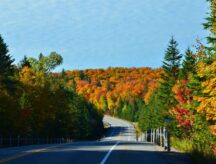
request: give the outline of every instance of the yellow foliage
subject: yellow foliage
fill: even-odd
[[[30,85],[35,85],[35,81],[36,77],[35,73],[32,69],[28,67],[24,67],[19,73],[20,81],[25,84]]]
[[[210,128],[211,133],[212,131],[212,134],[216,136],[216,125],[211,125]]]
[[[201,112],[206,114],[206,119],[209,120],[216,120],[216,61],[215,61],[211,64],[207,65],[206,63],[202,62],[199,63],[197,67],[198,75],[199,77],[204,79],[201,84],[203,96],[199,96],[193,98],[201,103],[200,104],[197,108],[197,112]]]

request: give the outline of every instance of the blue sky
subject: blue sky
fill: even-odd
[[[171,36],[174,35],[179,44],[179,49],[183,52],[188,46],[192,46],[196,44],[196,38],[200,38],[204,42],[208,32],[203,29],[202,24],[205,20],[209,7],[206,0],[105,0],[19,0],[15,1],[7,0],[1,0],[0,5],[0,32],[9,47],[10,53],[16,60],[17,62],[22,59],[24,55],[36,57],[41,52],[48,55],[51,51],[56,51],[62,55],[64,59],[64,64],[57,69],[57,71],[63,68],[68,69],[102,68],[113,67],[144,67],[146,66],[156,68],[161,66],[166,47]]]

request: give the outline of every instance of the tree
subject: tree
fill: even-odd
[[[157,91],[153,93],[152,93],[149,100],[148,104],[144,105],[140,113],[138,121],[138,124],[142,131],[146,131],[151,129],[152,128],[158,128],[163,125],[163,112],[161,107],[161,103],[159,99],[158,98],[157,93],[158,95]]]
[[[185,59],[183,60],[182,67],[180,74],[181,78],[184,79],[188,79],[188,75],[191,73],[195,73],[196,58],[192,51],[188,48],[185,53]]]
[[[33,69],[34,70],[37,72],[38,71],[50,72],[52,70],[59,65],[62,64],[63,60],[63,59],[60,54],[59,54],[55,52],[51,52],[48,56],[44,56],[41,52],[41,54],[39,54],[38,60],[34,58],[29,58],[28,61]]]
[[[201,85],[202,89],[200,94],[194,97],[194,99],[198,100],[200,103],[196,110],[199,112],[203,113],[206,117],[207,120],[211,120],[212,122],[212,123],[216,124],[216,83],[216,61],[215,61],[211,64],[207,64],[204,62],[202,62],[198,63],[197,68],[197,74],[200,79],[202,79]]]
[[[13,75],[14,71],[14,68],[12,64],[14,61],[14,59],[12,59],[9,53],[9,52],[8,48],[1,35],[0,36],[0,80],[1,82],[8,78],[9,76]]]
[[[21,69],[25,67],[31,67],[30,62],[28,60],[27,56],[25,55],[23,59],[19,62],[18,67],[19,68]]]
[[[127,120],[132,121],[133,121],[134,112],[130,104],[128,103],[130,102],[125,102],[125,103],[122,109],[122,117]]]
[[[216,20],[216,1],[214,0],[206,0],[210,2],[211,11],[208,18],[206,18],[207,21],[208,22],[204,23],[204,28],[210,30],[211,34],[208,38],[207,36],[208,43],[209,43],[212,45],[206,49],[210,50],[209,51],[210,56],[212,56],[215,60],[216,56],[216,22],[215,24]]]
[[[123,109],[124,103],[123,101],[120,96],[117,100],[117,106],[115,111],[114,112],[114,116],[121,117],[122,111],[122,107]]]
[[[175,106],[176,102],[174,96],[172,92],[172,88],[178,78],[179,74],[180,58],[181,60],[182,55],[179,54],[179,50],[177,48],[178,43],[174,40],[173,36],[170,41],[164,57],[163,66],[164,72],[161,77],[162,79],[161,84],[159,90],[158,99],[162,102],[164,111],[166,111],[164,116],[165,117],[169,116],[169,110],[173,107]]]
[[[102,94],[100,97],[99,102],[100,100],[101,105],[101,109],[105,112],[106,112],[108,108],[107,99],[105,94]]]
[[[180,61],[182,57],[181,53],[180,55],[178,48],[177,50],[178,43],[174,40],[174,37],[172,37],[170,41],[167,49],[165,53],[164,61],[163,62],[163,66],[162,66],[165,72],[169,78],[171,78],[175,80],[177,80],[179,71]]]

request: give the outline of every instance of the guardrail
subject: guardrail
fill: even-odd
[[[162,146],[160,147],[164,147],[164,150],[168,151],[169,153],[170,149],[170,135],[168,130],[164,127],[161,127],[157,129],[152,129],[145,132],[141,134],[140,138],[139,136],[139,141],[144,142],[149,142]]]
[[[3,147],[9,147],[20,146],[31,145],[48,144],[56,144],[67,143],[71,143],[73,141],[72,139],[68,137],[69,138],[62,137],[58,138],[46,137],[41,138],[37,137],[22,137],[16,136],[18,137],[1,137],[0,135],[0,148]]]

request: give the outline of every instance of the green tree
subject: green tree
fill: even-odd
[[[180,78],[183,79],[188,79],[188,76],[191,72],[192,74],[195,73],[196,59],[196,58],[192,51],[188,48],[185,53],[185,55],[182,65],[182,69],[180,71]]]
[[[216,56],[216,1],[214,0],[206,0],[210,2],[210,6],[211,10],[208,18],[206,18],[207,22],[205,23],[204,24],[204,28],[210,30],[211,33],[209,37],[207,37],[208,43],[212,44],[211,45],[211,46],[207,48],[209,52],[209,55],[213,57],[215,60]]]
[[[122,118],[127,119],[125,120],[133,121],[134,114],[134,110],[131,105],[127,100],[124,104],[123,108],[122,109]]]
[[[28,60],[27,56],[25,55],[23,59],[19,62],[18,67],[20,69],[21,69],[25,67],[31,67],[30,62]]]
[[[164,111],[164,117],[168,117],[169,115],[169,109],[170,109],[175,106],[176,102],[172,90],[172,88],[174,85],[179,76],[179,72],[180,62],[182,55],[180,55],[179,51],[177,48],[178,43],[174,40],[173,36],[170,41],[164,57],[163,66],[164,72],[161,77],[162,79],[162,81],[159,89],[158,98],[162,102]]]
[[[122,113],[122,109],[124,105],[124,103],[121,97],[120,96],[117,100],[117,107],[116,108],[118,109],[114,110],[114,116],[121,117]]]
[[[138,124],[142,131],[146,131],[151,129],[154,128],[158,128],[162,126],[163,124],[163,112],[161,107],[162,105],[159,98],[158,100],[158,97],[157,92],[154,92],[150,97],[149,103],[144,106],[143,107],[140,113],[138,121]]]
[[[107,99],[105,94],[104,94],[100,96],[100,101],[99,99],[100,102],[102,111],[106,112],[108,110],[108,106]]]
[[[139,116],[141,112],[145,105],[145,103],[143,99],[141,98],[143,97],[139,97],[136,101],[135,99],[134,106],[135,113],[134,116],[134,121],[138,121],[139,120]]]
[[[28,61],[33,69],[33,70],[38,71],[50,72],[50,71],[54,69],[61,64],[62,64],[63,60],[63,59],[60,54],[59,54],[55,52],[51,52],[48,56],[44,56],[41,52],[41,55],[40,53],[38,59],[33,58],[29,58]]]
[[[163,66],[162,66],[166,74],[170,79],[177,80],[179,71],[180,63],[182,56],[179,52],[179,50],[177,48],[178,44],[174,39],[174,37],[172,37],[170,41],[167,49],[165,53],[163,64]]]
[[[14,68],[12,64],[14,61],[14,59],[12,59],[9,53],[9,52],[8,48],[1,35],[0,36],[0,78],[3,79],[7,78],[9,76],[13,75],[14,72]]]

